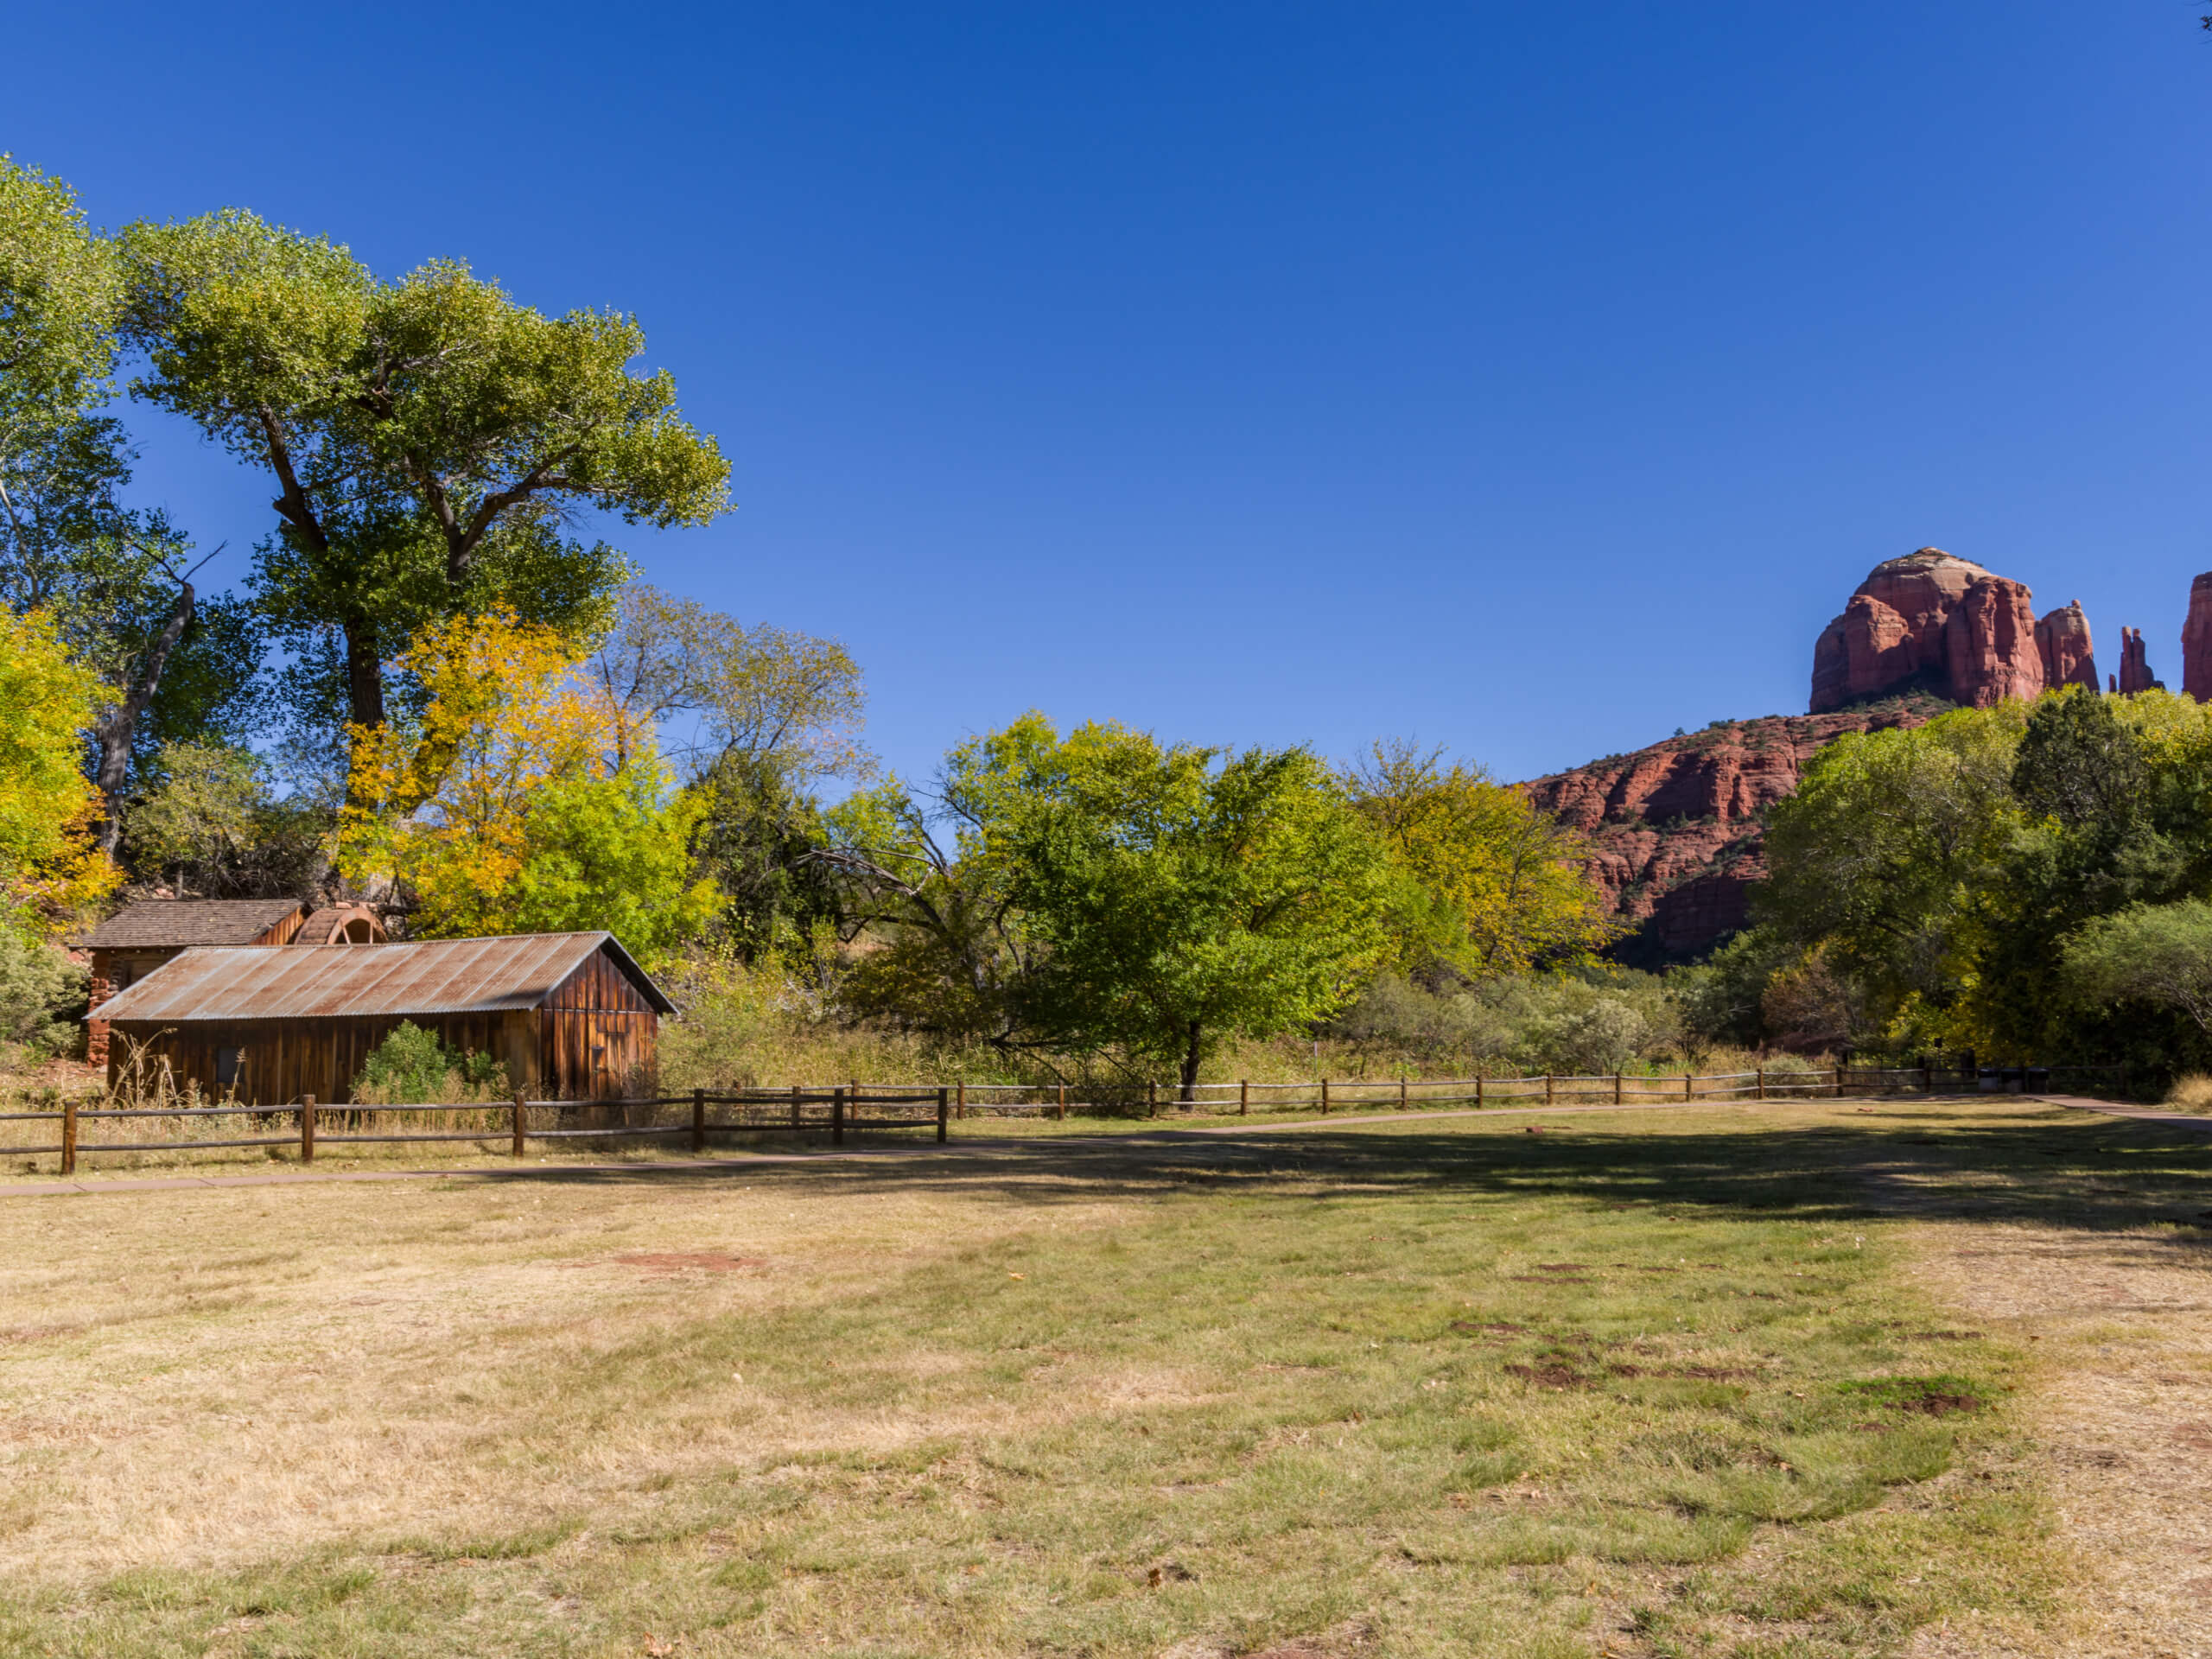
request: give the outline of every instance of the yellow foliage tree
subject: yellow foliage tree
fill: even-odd
[[[607,928],[641,957],[655,957],[700,925],[714,904],[710,887],[690,880],[686,844],[697,812],[686,800],[668,798],[666,773],[654,753],[629,738],[626,764],[615,759],[625,735],[614,712],[578,681],[569,645],[555,631],[499,610],[435,625],[410,645],[398,665],[423,691],[419,715],[379,727],[352,726],[352,796],[341,827],[341,865],[353,876],[392,876],[410,890],[416,905],[412,930],[426,938]]]
[[[1543,962],[1585,956],[1616,938],[1620,926],[1605,913],[1604,897],[1582,868],[1587,849],[1578,833],[1534,807],[1519,790],[1495,783],[1480,767],[1442,764],[1440,752],[1421,753],[1402,742],[1376,742],[1370,757],[1344,776],[1344,787],[1376,830],[1414,891],[1399,920],[1400,948],[1408,967],[1430,957],[1476,977],[1522,971]]]
[[[82,771],[84,734],[105,695],[96,676],[72,661],[49,620],[37,612],[21,615],[0,608],[0,925],[51,927],[65,919],[68,911],[114,888],[119,875],[92,840],[101,800]]]

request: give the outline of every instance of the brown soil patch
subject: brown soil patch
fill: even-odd
[[[620,1264],[661,1273],[692,1270],[722,1273],[767,1267],[766,1258],[738,1255],[715,1251],[671,1252],[632,1252],[612,1258]]]
[[[1956,1414],[1978,1411],[1984,1403],[1974,1395],[1964,1393],[1935,1393],[1920,1395],[1897,1403],[1897,1409],[1938,1418]]]
[[[1570,1365],[1556,1362],[1535,1364],[1508,1363],[1503,1369],[1508,1373],[1548,1389],[1560,1389],[1592,1386],[1598,1378]]]

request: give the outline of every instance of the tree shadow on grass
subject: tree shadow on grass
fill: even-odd
[[[1704,1133],[1594,1114],[1541,1120],[1458,1118],[1425,1128],[1415,1117],[1382,1128],[1195,1135],[1188,1132],[973,1141],[919,1149],[928,1155],[736,1162],[714,1169],[641,1166],[621,1170],[516,1172],[513,1178],[600,1185],[721,1185],[740,1175],[748,1188],[869,1192],[913,1190],[1041,1205],[1207,1191],[1345,1199],[1402,1194],[1566,1198],[1692,1217],[1840,1223],[1885,1218],[2024,1222],[2095,1232],[2160,1227],[2176,1249],[2212,1246],[2212,1138],[2185,1128],[2026,1103],[1993,1116],[1986,1107],[1937,1103],[1881,1103],[1866,1119],[1788,1126],[1746,1116]]]

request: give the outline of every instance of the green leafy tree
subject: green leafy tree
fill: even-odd
[[[113,855],[135,761],[142,757],[149,710],[158,705],[168,729],[194,723],[196,736],[236,711],[257,671],[257,642],[250,642],[245,659],[225,648],[238,633],[242,613],[232,608],[212,628],[203,624],[181,538],[162,518],[126,511],[118,499],[133,458],[119,423],[97,411],[109,392],[124,288],[113,246],[92,232],[67,185],[0,157],[0,601],[16,612],[48,614],[76,657],[96,671],[110,690],[91,728],[93,777],[104,800],[100,848]]]
[[[2212,1036],[2212,904],[2194,898],[2167,905],[2138,905],[2085,924],[2070,938],[2063,953],[2063,971],[2074,991],[2088,1006],[2100,1010],[2130,1002],[2184,1012],[2202,1033]]]
[[[1952,1008],[1970,982],[1985,937],[1983,908],[2021,814],[2011,783],[2027,714],[2019,703],[1958,711],[1915,728],[1844,735],[1809,762],[1796,795],[1773,807],[1765,841],[1771,876],[1757,899],[1758,914],[1776,934],[1801,950],[1823,945],[1823,975],[1842,974],[1866,988],[1878,1023]]]
[[[2184,897],[2205,880],[2212,844],[2201,810],[2212,728],[2193,701],[2158,690],[2118,699],[2073,689],[2038,700],[2027,723],[2010,783],[2025,820],[2006,850],[1970,999],[1979,1048],[2012,1059],[2126,1053],[2151,1034],[2143,1021],[2112,1021],[2071,994],[2063,970],[2064,940],[2085,922],[2142,904],[2160,904]]]
[[[558,777],[533,794],[524,823],[525,855],[512,880],[505,931],[528,932],[604,930],[612,932],[647,967],[658,967],[699,932],[717,906],[713,884],[696,878],[690,848],[702,806],[696,796],[671,794],[665,769],[649,751],[633,754],[626,766],[605,775],[577,773]]]
[[[123,293],[112,247],[91,232],[73,191],[66,184],[0,155],[0,477],[12,490],[22,457],[48,447],[56,434],[79,428],[105,400],[116,355],[115,325]]]
[[[1777,976],[1801,959],[1804,947],[1766,925],[1741,930],[1714,950],[1704,962],[1672,969],[1665,980],[1678,1004],[1686,1037],[1698,1049],[1720,1044],[1749,1047],[1762,1045],[1772,1036],[1764,1021],[1765,992]]]
[[[1395,925],[1402,962],[1412,969],[1438,963],[1472,979],[1522,971],[1541,963],[1584,958],[1619,934],[1621,927],[1607,914],[1604,895],[1585,872],[1588,846],[1577,832],[1533,805],[1521,791],[1497,784],[1481,767],[1443,764],[1441,751],[1421,752],[1407,743],[1385,741],[1340,778],[1344,792],[1374,829],[1408,882]]]
[[[724,897],[718,930],[748,960],[772,955],[792,966],[817,963],[819,941],[842,931],[840,883],[817,855],[834,839],[815,790],[825,778],[871,778],[875,763],[861,741],[866,700],[859,668],[841,644],[766,625],[752,625],[634,582],[620,594],[614,621],[586,664],[586,676],[613,715],[618,757],[656,739],[677,763],[701,814],[694,849]]]
[[[1388,855],[1325,766],[1307,750],[1226,752],[1159,741],[1112,723],[1084,725],[1063,740],[1033,714],[975,753],[995,772],[982,791],[1001,804],[1011,898],[1042,950],[1028,999],[1032,1020],[1051,1040],[1072,1048],[1116,1043],[1132,1054],[1174,1062],[1185,1097],[1192,1097],[1209,1047],[1231,1033],[1262,1038],[1325,1020],[1351,1001],[1384,959],[1391,893]]]
[[[521,619],[580,635],[603,626],[624,563],[605,543],[587,545],[566,534],[567,514],[594,509],[659,528],[707,522],[727,508],[728,467],[713,442],[681,418],[669,374],[633,372],[645,337],[631,317],[586,310],[550,319],[454,262],[432,262],[396,282],[378,281],[345,247],[230,210],[181,224],[135,226],[121,238],[129,289],[125,336],[147,356],[137,394],[185,417],[275,482],[278,531],[260,550],[256,593],[278,631],[302,645],[335,634],[339,652],[307,661],[334,671],[334,681],[304,691],[339,697],[352,724],[372,728],[386,719],[385,661],[431,622],[502,604]]]
[[[885,1017],[942,1039],[1014,1048],[1033,1041],[1024,999],[1038,953],[1012,893],[1001,738],[986,736],[956,749],[939,782],[935,813],[893,776],[855,794],[823,815],[827,843],[808,857],[808,868],[827,873],[836,883],[836,929],[848,942],[867,933],[871,948],[861,954],[842,990],[845,1006],[858,1015]]]
[[[337,816],[328,803],[298,794],[278,794],[270,785],[265,763],[250,749],[181,740],[159,751],[160,773],[132,804],[126,820],[124,849],[130,864],[144,877],[160,879],[181,891],[211,898],[315,897],[328,874]]]

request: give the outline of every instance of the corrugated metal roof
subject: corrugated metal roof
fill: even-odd
[[[209,900],[154,899],[134,903],[70,944],[81,947],[106,949],[246,944],[302,907],[295,899]]]
[[[604,946],[659,1013],[672,1013],[675,1007],[609,933],[588,932],[368,944],[356,944],[284,948],[194,948],[186,951],[101,1005],[96,1016],[104,1020],[179,1023],[190,1021],[474,1013],[537,1007],[592,954]]]

